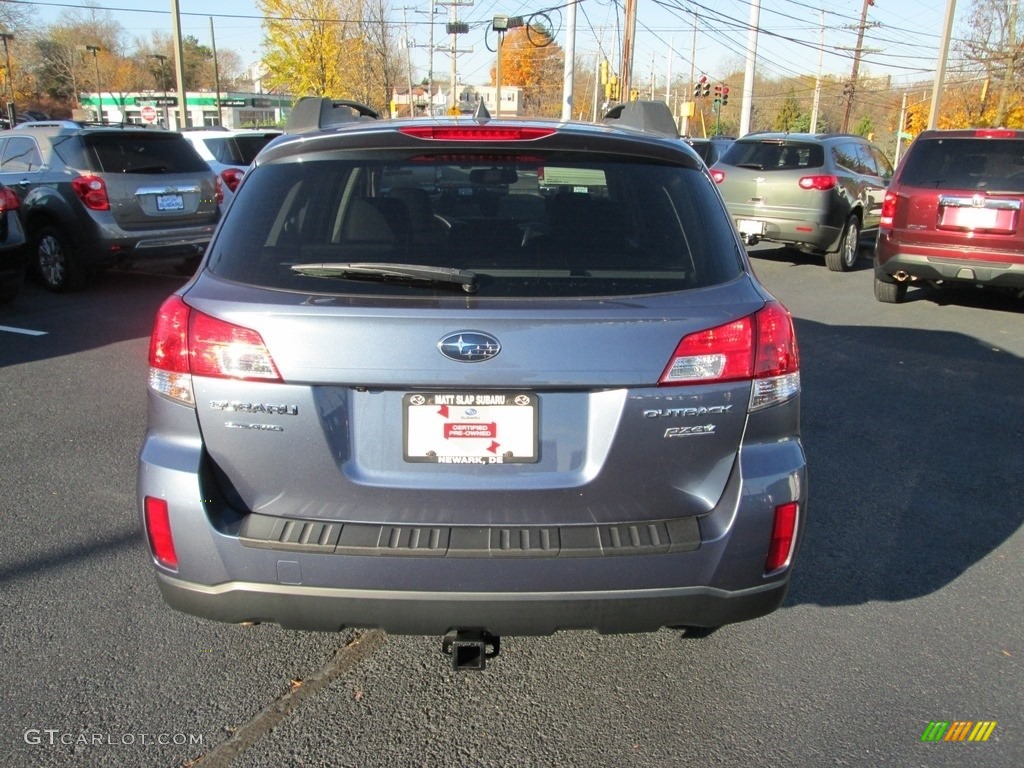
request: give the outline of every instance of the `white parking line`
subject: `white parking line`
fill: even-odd
[[[37,336],[48,335],[48,332],[39,331],[27,329],[5,326],[0,326],[0,332],[6,332],[32,336]]]

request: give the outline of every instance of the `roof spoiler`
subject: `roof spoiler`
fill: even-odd
[[[654,101],[631,101],[616,105],[607,112],[602,120],[604,124],[613,125],[671,137],[679,138],[678,129],[670,108],[664,102]]]
[[[331,127],[351,122],[379,119],[379,113],[372,108],[359,102],[346,100],[338,100],[322,97],[303,97],[296,102],[286,123],[285,132],[291,134],[302,133]]]

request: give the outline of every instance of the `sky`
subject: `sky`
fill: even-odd
[[[707,74],[713,81],[743,69],[749,40],[750,0],[638,0],[633,80],[648,84],[652,74],[660,89],[670,72],[673,78]],[[850,77],[862,6],[857,0],[761,0],[757,48],[759,72],[773,78],[818,72]],[[868,11],[860,76],[890,75],[894,86],[915,84],[934,76],[948,0],[874,0]],[[564,46],[566,21],[563,0],[459,0],[458,19],[470,24],[470,34],[458,36],[459,49],[473,49],[457,57],[460,82],[487,84],[494,59],[494,33],[489,30],[494,14],[529,17],[535,14],[557,31],[556,39]],[[259,61],[263,34],[255,0],[178,0],[183,33],[210,45],[212,20],[217,49],[234,49],[247,65]],[[55,21],[61,12],[93,5],[112,14],[132,38],[146,38],[154,28],[170,32],[172,0],[61,0],[50,2],[14,0],[34,9],[43,23]],[[577,6],[576,57],[609,58],[615,71],[621,51],[622,0],[581,0]],[[430,0],[392,0],[392,19],[402,37],[406,18],[416,82],[427,76]],[[962,34],[973,0],[958,0],[953,33],[954,40]],[[437,0],[435,46],[447,45],[444,27],[450,11]],[[451,64],[447,51],[436,50],[433,61],[434,76],[447,79]]]

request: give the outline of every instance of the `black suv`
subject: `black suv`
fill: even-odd
[[[712,169],[712,175],[717,183],[738,231],[750,245],[762,240],[780,243],[808,253],[823,255],[829,270],[848,271],[856,264],[861,236],[868,232],[872,237],[877,230],[884,194],[893,172],[891,163],[882,151],[858,135],[835,134],[761,133],[748,135],[734,142]]]
[[[69,121],[24,123],[11,130],[0,131],[0,181],[21,196],[21,216],[29,236],[33,268],[48,290],[63,291],[80,287],[89,274],[117,264],[151,256],[198,257],[207,246],[219,217],[220,186],[212,171],[180,133],[129,126],[98,126]]]

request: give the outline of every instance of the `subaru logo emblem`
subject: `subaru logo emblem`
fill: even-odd
[[[444,336],[438,343],[438,350],[446,357],[457,362],[478,362],[493,358],[501,351],[501,346],[497,339],[490,335],[479,331],[459,331]]]

